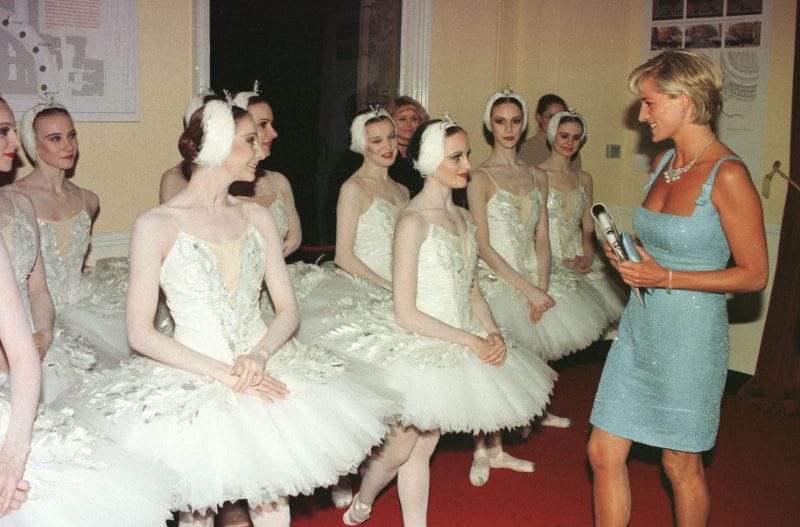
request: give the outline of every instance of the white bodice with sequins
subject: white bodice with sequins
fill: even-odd
[[[583,254],[581,222],[587,203],[585,191],[582,184],[574,189],[567,191],[560,191],[553,188],[549,188],[547,204],[551,252],[553,259],[564,259]]]
[[[16,209],[13,217],[9,217],[2,230],[3,240],[11,257],[16,280],[23,306],[28,317],[31,322],[30,301],[28,291],[27,279],[34,266],[37,254],[36,240],[33,228],[25,214]]]
[[[279,238],[280,240],[284,240],[288,234],[289,222],[287,210],[285,204],[281,195],[277,195],[273,201],[268,207],[275,221]]]
[[[60,222],[38,219],[40,238],[41,251],[45,269],[48,287],[56,309],[58,309],[75,301],[82,295],[81,275],[91,238],[91,218],[86,211],[82,210],[75,216]],[[53,224],[72,222],[71,237],[68,241],[69,246],[61,250]]]
[[[398,212],[393,204],[383,198],[375,198],[366,211],[359,216],[354,245],[354,254],[374,272],[390,282],[392,278],[392,241],[394,228]]]
[[[181,231],[161,267],[160,283],[165,293],[168,307],[175,323],[175,339],[190,348],[218,360],[231,364],[237,356],[250,352],[253,346],[266,332],[266,327],[260,315],[258,298],[266,264],[266,254],[264,240],[254,227],[250,225],[244,234],[239,247],[239,270],[238,283],[234,291],[228,290],[217,266],[217,257],[207,242]]]
[[[491,247],[516,271],[535,284],[537,280],[537,264],[534,243],[536,228],[539,220],[542,201],[540,192],[535,188],[523,196],[518,196],[495,186],[495,194],[487,201],[487,217]]]
[[[454,235],[439,225],[431,224],[428,234],[420,248],[418,270],[416,303],[419,310],[448,324],[460,328],[465,328],[470,325],[471,317],[470,290],[476,270],[477,258],[477,246],[475,240],[475,226],[468,221],[468,232],[461,236]]]

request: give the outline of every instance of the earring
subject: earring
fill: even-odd
[[[685,110],[681,110],[680,117],[682,121],[685,117]]]

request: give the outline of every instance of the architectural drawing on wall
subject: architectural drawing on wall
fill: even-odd
[[[687,48],[702,52],[720,65],[725,76],[723,92],[723,110],[715,125],[716,134],[743,159],[755,180],[763,172],[760,168],[768,74],[770,40],[771,0],[729,0],[724,3],[720,0],[652,0],[645,12],[642,60],[646,60],[666,49]],[[634,160],[634,168],[638,170],[650,166],[651,159],[644,153]]]
[[[46,97],[52,97],[67,106],[75,119],[86,121],[138,121],[136,0],[128,0],[0,0],[0,91],[18,116],[28,108]]]

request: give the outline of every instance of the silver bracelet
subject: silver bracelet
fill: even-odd
[[[673,274],[672,269],[668,269],[668,284],[666,290],[668,294],[671,294],[672,290],[672,276]]]

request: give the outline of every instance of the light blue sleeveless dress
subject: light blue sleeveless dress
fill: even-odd
[[[688,290],[652,288],[646,296],[644,309],[632,294],[619,325],[619,334],[612,346],[604,367],[590,420],[593,425],[615,435],[653,446],[688,452],[702,452],[713,447],[719,424],[720,405],[729,359],[728,321],[725,295]],[[680,271],[720,270],[728,264],[730,251],[718,214],[710,199],[716,173],[721,163],[727,160],[741,161],[735,157],[725,157],[718,160],[704,184],[691,216],[681,216],[654,212],[640,205],[634,212],[633,227],[643,246],[661,266]],[[666,153],[645,187],[645,194],[674,153],[673,149]]]

